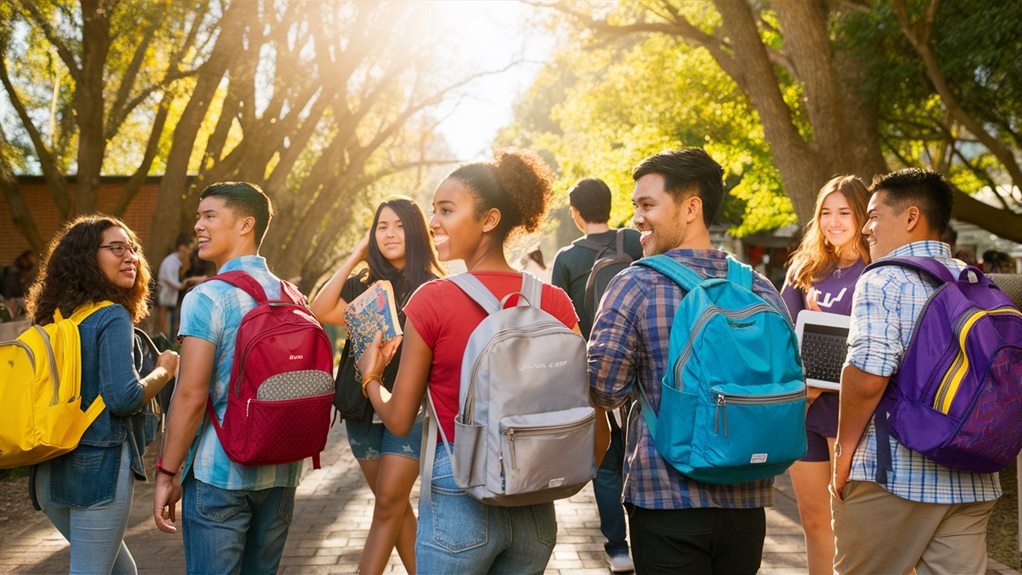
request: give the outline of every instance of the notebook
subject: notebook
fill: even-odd
[[[841,372],[847,353],[847,341],[850,318],[846,315],[804,310],[797,315],[796,328],[807,386],[835,390],[839,390]]]

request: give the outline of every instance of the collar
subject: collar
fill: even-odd
[[[249,255],[235,258],[225,263],[217,273],[239,270],[248,271],[254,269],[258,269],[269,270],[264,257],[256,255]]]
[[[952,257],[950,246],[943,242],[935,240],[926,240],[909,243],[899,247],[880,259],[893,257],[916,256],[920,256],[931,257],[950,260]]]

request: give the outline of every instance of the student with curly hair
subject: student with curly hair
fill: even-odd
[[[70,573],[136,573],[136,565],[123,540],[132,500],[134,479],[147,479],[141,458],[145,443],[142,407],[166,385],[175,374],[179,358],[173,350],[160,353],[155,370],[142,379],[135,369],[133,358],[133,325],[148,314],[147,301],[150,271],[134,233],[124,223],[112,217],[85,216],[68,223],[52,241],[40,273],[28,296],[27,307],[36,324],[50,324],[58,310],[66,318],[84,304],[110,301],[114,304],[97,310],[79,324],[81,343],[81,406],[84,411],[101,395],[107,407],[85,432],[76,450],[34,467],[36,492],[46,516],[70,543]]]
[[[401,305],[421,284],[444,275],[432,244],[424,214],[418,204],[410,198],[397,196],[383,201],[377,209],[370,230],[312,301],[311,308],[322,323],[343,324],[346,306],[378,280],[390,280],[394,288],[396,302]],[[376,416],[364,421],[345,420],[349,444],[362,472],[375,496],[373,516],[359,568],[361,574],[382,573],[395,546],[408,574],[415,574],[415,542],[416,520],[408,498],[417,475],[422,426],[419,418],[405,437],[391,433]],[[354,373],[354,359],[346,353],[340,371],[339,385],[359,386]],[[383,372],[383,380],[388,388],[393,386],[399,363],[395,361]],[[362,261],[369,263],[359,274],[351,274]],[[404,320],[404,313],[399,311],[399,319]]]
[[[856,282],[870,260],[869,249],[860,230],[865,223],[868,192],[863,182],[854,176],[839,176],[830,180],[821,188],[816,201],[815,213],[798,248],[791,256],[786,281],[781,293],[793,322],[803,309],[850,315]],[[832,573],[835,554],[828,486],[831,475],[831,454],[838,423],[838,393],[818,388],[808,388],[809,407],[806,418],[808,454],[789,469],[795,491],[806,542],[808,568],[811,575]]]
[[[499,299],[521,290],[523,277],[506,262],[505,247],[509,237],[520,231],[534,232],[543,220],[551,194],[552,175],[536,156],[520,152],[499,153],[493,162],[467,164],[455,170],[435,189],[430,227],[441,261],[463,260],[469,271]],[[553,502],[519,507],[489,506],[471,497],[455,485],[448,453],[440,443],[426,447],[437,451],[431,479],[431,503],[420,502],[415,564],[419,573],[479,573],[494,572],[543,573],[556,540],[556,521]],[[461,362],[470,335],[487,313],[450,280],[440,279],[423,284],[407,304],[400,368],[391,393],[379,382],[395,346],[372,347],[358,360],[366,391],[378,415],[392,432],[404,435],[411,427],[428,386],[445,437],[456,443],[454,417],[458,410]],[[541,307],[569,327],[577,329],[577,318],[570,300],[562,290],[546,284],[542,286]],[[605,424],[597,429],[597,453],[602,453],[609,438],[604,418],[598,417]],[[515,306],[519,298],[512,295],[504,305]]]

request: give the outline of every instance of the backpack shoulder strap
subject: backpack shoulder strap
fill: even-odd
[[[600,243],[585,237],[583,237],[573,242],[573,245],[579,246],[585,248],[595,251],[599,254],[606,250],[609,246]]]
[[[494,313],[501,310],[501,303],[480,280],[470,273],[466,272],[450,276],[447,278],[464,292],[489,314]]]
[[[686,266],[664,255],[658,255],[640,259],[634,262],[633,265],[638,265],[652,269],[666,276],[687,292],[690,291],[704,281],[703,278]]]
[[[293,303],[304,307],[308,307],[305,295],[293,284],[285,280],[280,280],[281,286],[280,293],[281,300],[289,300]]]
[[[259,303],[264,303],[268,301],[265,291],[258,281],[249,274],[239,270],[220,273],[205,280],[212,281],[218,280],[227,283],[244,291]]]
[[[864,271],[874,269],[885,266],[895,266],[909,268],[923,273],[931,277],[941,283],[954,283],[956,280],[947,267],[934,258],[919,256],[906,256],[880,259],[868,265]]]
[[[80,306],[76,309],[68,319],[73,320],[75,324],[79,324],[88,317],[97,311],[108,306],[113,305],[113,302],[109,301],[100,301],[102,302],[87,303]],[[63,319],[58,308],[55,312],[54,317],[55,322],[59,321]]]
[[[542,292],[542,282],[532,274],[528,272],[522,272],[522,286],[520,292],[521,296],[517,305],[522,306],[530,305],[536,308],[541,308]]]
[[[615,242],[616,257],[618,258],[627,257],[631,258],[626,253],[624,249],[625,229],[623,228],[619,228],[616,233]]]
[[[727,259],[728,267],[727,279],[732,282],[747,290],[752,291],[753,285],[753,273],[751,267],[737,260],[733,257],[729,255]]]

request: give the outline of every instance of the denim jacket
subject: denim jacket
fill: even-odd
[[[115,304],[96,311],[79,325],[82,358],[81,407],[85,411],[100,394],[107,406],[83,435],[78,448],[67,454],[43,463],[50,466],[50,496],[52,501],[73,507],[86,508],[113,500],[117,475],[121,462],[121,445],[126,441],[132,441],[130,467],[139,479],[146,479],[141,456],[145,446],[142,409],[143,405],[143,388],[133,360],[133,327],[129,313],[123,306]]]

